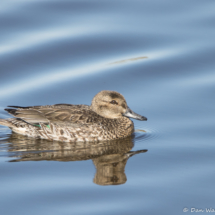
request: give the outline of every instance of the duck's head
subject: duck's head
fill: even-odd
[[[107,90],[99,92],[94,98],[93,98],[91,106],[92,110],[98,114],[106,118],[112,118],[110,119],[119,118],[123,116],[124,116],[135,119],[144,121],[148,119],[147,118],[138,114],[137,114],[130,109],[127,105],[125,98],[119,93],[114,91],[105,91]]]

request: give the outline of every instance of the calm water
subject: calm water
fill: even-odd
[[[215,209],[215,101],[214,97],[215,93],[215,27],[215,2],[208,0],[172,1],[168,0],[158,1],[81,1],[50,1],[18,1],[2,0],[0,6],[0,118],[10,117],[3,109],[8,105],[42,105],[60,103],[89,104],[94,95],[102,90],[116,90],[124,95],[130,108],[148,118],[148,122],[134,121],[137,130],[132,137],[121,141],[93,144],[74,144],[34,140],[14,134],[6,127],[0,125],[0,206],[2,215],[10,215],[14,214],[31,215],[45,214],[60,215],[76,214],[80,215],[121,214],[158,214],[171,215],[196,213],[201,210],[198,214],[207,214],[206,209]]]

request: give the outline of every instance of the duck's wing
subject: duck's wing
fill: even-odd
[[[100,116],[91,110],[89,109],[78,109],[72,108],[74,109],[56,109],[42,110],[42,111],[45,116],[51,123],[55,123],[59,125],[66,126],[84,125],[89,124],[93,124],[97,122],[98,118],[100,118]]]
[[[50,105],[40,106],[42,105],[34,106],[24,106],[26,107],[20,106],[7,106],[11,108],[22,109],[34,109],[38,110],[49,109],[89,109],[91,108],[87,105],[76,105],[70,104],[63,103],[59,104]]]
[[[48,124],[49,122],[48,120],[43,113],[37,110],[31,109],[7,109],[9,108],[5,109],[6,111],[15,117],[24,121],[30,124],[34,124],[43,123]]]
[[[79,125],[93,124],[101,120],[99,115],[92,111],[89,106],[85,105],[73,105],[57,104],[59,105],[45,106],[31,106],[27,107],[13,106],[9,106],[11,107],[18,108],[16,109],[4,109],[7,111],[11,114],[17,118],[21,119],[26,122],[32,124],[46,123],[44,124],[54,123],[63,126],[69,127],[73,127],[77,125],[81,126]]]

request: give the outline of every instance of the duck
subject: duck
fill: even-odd
[[[115,91],[103,90],[98,93],[94,96],[90,105],[59,104],[40,106],[28,106],[24,107],[20,106],[10,106],[4,110],[15,117],[6,119],[0,119],[0,124],[9,127],[13,132],[30,137],[38,139],[46,139],[52,141],[75,142],[93,142],[113,140],[124,138],[132,135],[134,131],[134,122],[129,118],[132,118],[143,121],[147,121],[147,118],[134,112],[129,108],[123,95]]]

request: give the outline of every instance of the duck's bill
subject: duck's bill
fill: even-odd
[[[147,119],[147,118],[138,114],[134,112],[128,107],[127,108],[127,109],[125,113],[123,115],[127,117],[132,118],[143,121],[146,121]]]

